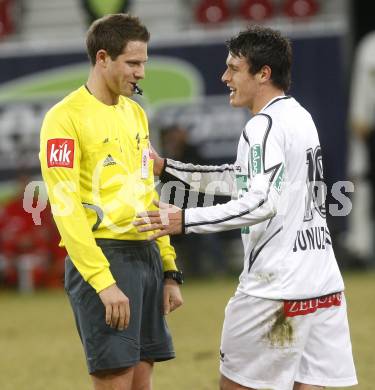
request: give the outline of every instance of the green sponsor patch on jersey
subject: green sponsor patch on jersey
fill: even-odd
[[[238,198],[240,198],[244,196],[244,193],[248,192],[248,179],[247,175],[236,175],[236,181],[238,194]],[[246,226],[241,228],[241,234],[249,234],[250,232],[250,228]]]
[[[257,145],[253,145],[250,149],[250,159],[251,173],[252,177],[253,177],[262,172],[262,148],[260,144],[255,144]]]
[[[281,167],[279,170],[279,172],[274,182],[274,186],[278,193],[281,193],[282,185],[282,184],[284,180],[285,168],[283,163]]]

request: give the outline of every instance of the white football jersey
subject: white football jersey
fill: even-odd
[[[322,157],[317,131],[311,116],[293,97],[280,96],[273,99],[257,114],[250,119],[242,133],[238,147],[236,163],[217,166],[203,166],[181,163],[167,158],[165,168],[166,172],[201,192],[232,195],[235,188],[236,198],[226,203],[208,207],[186,209],[184,213],[184,233],[208,233],[241,228],[244,251],[244,266],[238,289],[246,294],[271,299],[302,299],[316,297],[344,290],[343,281],[335,257],[325,215]]]

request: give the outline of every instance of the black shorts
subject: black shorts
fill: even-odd
[[[163,314],[163,273],[159,250],[154,242],[142,241],[127,241],[103,239],[98,239],[97,243],[110,263],[110,269],[118,286],[130,300],[130,322],[128,328],[122,331],[111,328],[105,321],[105,308],[97,293],[82,277],[70,259],[66,257],[65,268],[65,287],[73,310],[78,331],[85,351],[88,368],[90,374],[103,370],[123,368],[134,366],[141,360],[158,361],[168,360],[175,357],[171,336]]]

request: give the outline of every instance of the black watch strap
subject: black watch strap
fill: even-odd
[[[184,280],[183,273],[180,271],[174,270],[170,270],[172,271],[165,271],[164,274],[164,279],[170,279],[174,280],[179,284],[183,284]]]

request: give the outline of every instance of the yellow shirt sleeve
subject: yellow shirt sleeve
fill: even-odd
[[[170,243],[170,237],[168,236],[164,236],[156,239],[156,242],[159,248],[159,249],[161,256],[163,268],[163,271],[177,270],[177,267],[175,263],[176,255],[175,251],[173,247]]]
[[[176,253],[173,247],[170,243],[170,236],[164,236],[156,239],[157,244],[160,252],[163,267],[163,271],[177,270],[178,269],[175,262],[176,257]],[[154,199],[159,200],[158,192],[154,189]],[[156,210],[157,208],[153,203],[150,210]]]
[[[158,246],[162,261],[163,271],[178,270],[175,262],[176,256],[175,251],[173,247],[170,243],[170,236],[164,236],[156,239],[156,242]],[[147,117],[145,113],[141,107],[139,107],[137,103],[133,102],[138,108],[143,122],[144,122],[144,127],[148,129],[148,122]],[[153,197],[154,199],[159,200],[159,196],[156,190],[154,190]],[[157,208],[152,202],[150,208],[152,210],[156,210]]]
[[[40,142],[40,159],[42,175],[46,185],[55,221],[65,246],[72,261],[84,279],[98,292],[115,283],[109,268],[109,263],[102,251],[96,244],[93,234],[87,220],[85,212],[81,202],[80,191],[80,148],[79,137],[74,126],[70,113],[65,109],[60,109],[55,107],[47,113],[42,126]]]

